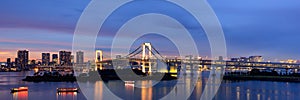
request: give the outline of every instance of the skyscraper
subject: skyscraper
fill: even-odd
[[[29,55],[28,57],[29,53],[29,51],[25,50],[19,50],[17,53],[18,61],[16,61],[16,63],[20,69],[21,68],[23,70],[27,69],[28,65],[27,67],[28,63]]]
[[[83,64],[84,62],[84,53],[82,51],[78,51],[77,53],[76,51],[76,63],[79,64]]]
[[[12,64],[11,63],[11,58],[7,58],[7,68],[11,68]]]
[[[42,65],[47,66],[49,65],[50,61],[50,53],[42,53]]]
[[[71,59],[72,61],[71,52],[69,51],[59,51],[59,59],[60,65],[65,66],[71,66],[72,64]]]
[[[52,62],[54,65],[58,64],[58,54],[52,54]]]

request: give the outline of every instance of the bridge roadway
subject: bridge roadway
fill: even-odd
[[[269,62],[249,62],[233,61],[229,61],[211,60],[200,60],[194,59],[190,60],[172,59],[166,59],[164,60],[159,60],[164,62],[166,62],[164,63],[175,65],[175,64],[179,65],[181,64],[190,65],[192,64],[193,66],[198,65],[212,65],[219,66],[236,67],[244,67],[261,68],[271,68],[288,69],[300,69],[300,64],[298,63],[287,63]],[[155,61],[158,59],[150,59],[144,60],[136,58],[131,58],[127,61],[134,62],[144,62]],[[111,60],[107,60],[103,61],[98,63],[110,63],[113,61]]]

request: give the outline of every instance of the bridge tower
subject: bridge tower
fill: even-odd
[[[142,70],[144,72],[146,72],[146,67],[150,68],[149,69],[148,73],[149,71],[151,74],[152,69],[151,68],[151,62],[150,61],[153,55],[152,52],[152,48],[151,43],[143,43],[142,46],[142,59],[143,63]],[[148,61],[146,63],[146,60],[150,60]],[[148,48],[148,53],[147,51]],[[147,63],[149,64],[146,64]]]
[[[95,61],[96,67],[95,65],[95,69],[96,71],[98,67],[99,68],[101,69],[102,67],[102,63],[99,63],[103,61],[103,51],[101,50],[96,50]]]

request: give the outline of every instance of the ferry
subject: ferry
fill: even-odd
[[[11,92],[14,93],[15,92],[28,91],[28,87],[20,87],[18,88],[11,88]]]
[[[77,88],[57,88],[57,92],[79,92],[79,89]]]

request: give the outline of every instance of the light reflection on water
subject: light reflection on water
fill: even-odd
[[[56,88],[65,87],[78,87],[77,83],[57,82],[58,83],[48,82],[49,83],[43,82],[38,83],[24,82],[20,81],[26,75],[30,74],[30,72],[4,73],[0,72],[0,94],[1,100],[65,100],[84,100],[85,98],[82,92],[80,93],[66,93],[56,94]],[[214,99],[217,100],[298,100],[300,97],[300,83],[277,82],[255,81],[240,81],[236,82],[230,81],[223,81],[219,90],[217,94]],[[165,81],[161,82],[153,87],[149,88],[138,88],[138,85],[148,85],[152,83],[152,81],[137,81],[132,85],[127,85],[122,81],[112,81],[106,82],[98,81],[96,82],[87,82],[85,88],[94,87],[89,96],[93,96],[93,98],[104,99],[105,95],[107,95],[103,89],[104,85],[108,87],[112,93],[116,94],[120,98],[127,100],[134,100],[132,99],[145,100],[160,99],[174,89],[176,95],[180,95],[187,92],[192,86],[187,86],[183,87],[187,90],[181,90],[180,87],[176,87],[175,85],[177,81]],[[207,80],[208,72],[204,72],[201,79],[196,82],[194,90],[190,98],[191,100],[200,99]],[[29,92],[24,92],[10,93],[10,88],[20,87],[21,86],[29,86]],[[181,83],[193,81],[188,78],[184,81],[179,81]]]
[[[22,91],[20,92],[16,92],[12,93],[13,97],[13,100],[28,100],[28,91]]]
[[[56,100],[77,100],[77,92],[59,92],[61,93],[57,93],[56,96]]]

